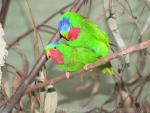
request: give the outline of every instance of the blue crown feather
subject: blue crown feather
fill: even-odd
[[[68,18],[63,18],[59,23],[59,29],[60,33],[63,33],[69,31],[70,27],[70,23]]]

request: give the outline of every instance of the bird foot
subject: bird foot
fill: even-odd
[[[83,65],[85,66],[83,68],[86,72],[88,69],[89,64],[85,64],[87,65]]]
[[[66,78],[69,79],[71,75],[70,76],[70,72],[65,72]]]

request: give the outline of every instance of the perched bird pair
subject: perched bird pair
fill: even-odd
[[[80,47],[73,47],[63,44],[57,43],[59,42],[55,42],[53,43],[49,43],[45,49],[48,52],[46,53],[48,58],[50,57],[55,60],[58,65],[59,63],[59,67],[63,69],[64,71],[68,72],[72,71],[76,71],[82,68],[84,65],[89,64],[97,60],[96,54],[92,51],[86,48]]]
[[[99,59],[108,55],[109,53],[110,46],[109,44],[109,40],[107,34],[98,28],[98,26],[93,23],[89,21],[83,17],[74,12],[66,12],[60,17],[59,26],[59,32],[63,38],[64,37],[67,41],[66,40],[66,44],[61,44],[57,42],[51,43],[48,44],[45,49],[46,50],[46,54],[48,58],[50,57],[54,59],[64,71],[68,71],[68,72],[72,71],[76,71],[82,68],[86,65],[92,63],[98,59]],[[113,70],[109,62],[108,64],[104,65],[102,71],[105,73],[113,74]]]

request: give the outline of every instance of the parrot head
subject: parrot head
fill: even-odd
[[[55,60],[58,64],[63,64],[64,62],[64,57],[63,59],[62,54],[56,47],[60,44],[57,42],[51,42],[53,43],[49,43],[45,48],[47,58],[51,58],[50,57]]]
[[[66,37],[66,36],[70,30],[71,28],[69,19],[64,17],[64,18],[61,19],[59,23],[59,30],[60,34],[64,37]]]
[[[72,27],[71,29],[71,25],[69,19],[65,17],[64,17],[60,20],[59,25],[59,31],[62,36],[66,39],[69,40],[73,40],[77,39],[78,36],[80,32],[80,29],[76,27]]]

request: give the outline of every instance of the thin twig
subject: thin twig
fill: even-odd
[[[107,23],[108,23],[108,27],[109,27],[112,33],[114,38],[120,49],[122,49],[126,48],[126,45],[123,39],[123,38],[120,33],[118,27],[116,19],[115,19],[109,15],[115,15],[113,14],[114,12],[114,11],[110,5],[113,5],[113,1],[109,0],[105,0],[104,5],[106,12],[106,17],[108,18]],[[129,56],[128,54],[125,58],[126,65],[127,64],[131,63],[130,62]],[[109,9],[110,8],[112,9]],[[108,9],[110,10],[107,10]]]
[[[39,56],[40,53],[38,39],[39,39],[38,36],[38,32],[34,18],[32,12],[32,10],[29,4],[28,0],[24,0],[26,4],[29,11],[29,14],[31,19],[34,32],[34,56],[35,60],[37,60]]]
[[[51,26],[47,25],[42,25],[37,29],[40,31],[45,32],[49,34],[55,34],[57,31],[57,29]],[[44,28],[46,29],[43,29]]]
[[[125,0],[125,1],[127,4],[130,12],[133,18],[135,18],[132,10],[131,5],[130,5],[128,0]]]
[[[2,5],[0,13],[0,23],[1,23],[3,28],[4,28],[7,15],[9,6],[10,4],[10,0],[1,0],[2,4]]]
[[[24,78],[24,74],[14,66],[10,64],[6,63],[5,64],[5,65],[10,67],[15,70],[15,71],[19,76],[20,78]]]
[[[54,34],[57,33],[46,29],[41,29],[40,27],[39,31],[44,32],[50,34]]]
[[[140,39],[146,31],[150,25],[150,15],[149,15],[142,30],[139,37]]]
[[[56,32],[58,30],[52,26],[46,25],[41,25],[41,28],[44,28],[42,27],[50,29],[54,32]]]

